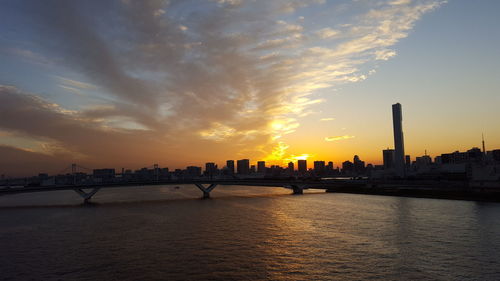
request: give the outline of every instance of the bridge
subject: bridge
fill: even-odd
[[[83,185],[77,184],[42,186],[22,186],[18,187],[0,186],[0,196],[7,195],[24,193],[43,192],[67,190],[72,190],[82,197],[85,203],[88,203],[95,194],[101,189],[114,188],[123,188],[135,186],[184,185],[195,185],[202,193],[202,198],[210,198],[210,193],[219,185],[233,185],[256,186],[281,187],[291,189],[294,194],[303,194],[303,189],[328,189],[332,187],[365,186],[367,181],[363,180],[336,179],[322,180],[281,179],[205,179],[195,179],[193,180],[177,180],[155,181],[129,182],[116,182],[88,184]]]

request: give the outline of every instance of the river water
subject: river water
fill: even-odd
[[[200,200],[201,193],[195,186],[166,187],[133,187],[101,190],[92,200],[94,204],[85,206],[78,195],[71,191],[64,191],[0,196],[0,280],[297,280],[500,280],[500,203],[495,203],[366,195],[325,193],[321,191],[309,191],[302,195],[291,195],[288,189],[263,187],[219,186],[213,191],[211,200]]]

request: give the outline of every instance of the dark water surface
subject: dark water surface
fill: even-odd
[[[319,191],[297,196],[290,195],[290,190],[264,187],[217,187],[212,193],[212,200],[198,200],[202,193],[193,186],[184,186],[179,189],[171,187],[144,187],[102,190],[92,199],[95,204],[85,207],[76,193],[67,191],[0,196],[0,280],[260,280],[265,279],[284,280],[500,280],[500,204],[463,201],[324,193]]]

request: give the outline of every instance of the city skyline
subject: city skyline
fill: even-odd
[[[159,2],[67,2],[5,1],[0,14],[0,77],[0,175],[32,175],[42,170],[55,172],[72,162],[91,167],[138,168],[156,163],[170,167],[183,167],[213,162],[221,166],[228,159],[251,159],[285,167],[288,162],[306,158],[310,168],[316,160],[332,161],[337,165],[357,154],[368,163],[382,165],[382,149],[394,148],[389,105],[398,102],[404,105],[405,154],[415,157],[426,154],[434,156],[481,146],[481,134],[485,134],[486,150],[500,148],[499,116],[497,110],[500,99],[498,82],[500,57],[495,47],[500,43],[499,31],[488,28],[500,24],[495,12],[500,4],[494,1],[422,1],[304,1],[245,2],[241,1],[208,1],[198,5],[188,2],[170,4]]]
[[[394,168],[396,176],[405,178],[408,165],[418,165],[420,158],[428,158],[426,164],[433,163],[437,163],[438,159],[447,153],[433,156],[428,154],[426,149],[423,155],[408,155],[404,151],[403,122],[402,107],[400,103],[392,104],[393,132],[394,141],[392,150],[389,146],[381,151],[381,161],[365,164],[356,153],[352,156],[352,163],[349,158],[338,162],[316,158],[307,162],[307,158],[287,159],[288,163],[276,163],[276,161],[267,162],[261,159],[251,160],[249,158],[225,160],[226,165],[221,165],[220,170],[217,162],[212,162],[200,161],[188,164],[183,167],[176,167],[171,171],[183,170],[184,167],[188,171],[194,169],[200,174],[211,173],[216,171],[233,170],[228,174],[246,174],[255,173],[266,174],[266,169],[275,167],[281,169],[295,171],[300,173],[304,173],[312,171],[317,172],[318,170],[317,164],[322,164],[323,169],[328,168],[330,172],[339,171],[345,172],[345,164],[356,166],[356,162],[362,162],[362,169],[369,167],[372,169],[385,169]],[[95,170],[113,170],[113,175],[115,169],[125,171],[137,171],[148,168],[140,166],[124,167],[119,165],[114,167],[84,168],[88,171]],[[466,151],[478,150],[486,157],[486,152],[491,152],[498,153],[498,148],[487,151],[483,133],[481,143],[482,151],[479,146],[474,146]],[[169,167],[161,166],[156,162],[151,166],[155,169],[164,168],[168,171]],[[55,175],[54,171],[40,170],[36,173]],[[13,176],[34,176],[34,172],[25,172],[27,173]],[[74,163],[64,168],[73,167],[82,167]],[[460,151],[456,150],[447,154],[457,153]],[[5,174],[0,174],[3,180],[6,176]],[[7,178],[12,177],[12,175],[7,175]],[[294,168],[296,163],[297,169]],[[398,147],[400,151],[398,155]],[[205,168],[201,168],[204,164]]]

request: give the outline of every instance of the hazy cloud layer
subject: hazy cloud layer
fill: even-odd
[[[307,115],[312,107],[329,97],[312,98],[318,90],[366,79],[378,60],[386,60],[397,54],[391,47],[408,34],[415,22],[425,13],[439,6],[444,1],[369,1],[358,3],[356,12],[349,11],[349,3],[331,3],[323,1],[142,1],[124,0],[119,1],[16,1],[7,6],[22,15],[23,20],[11,23],[27,33],[37,35],[29,38],[41,54],[28,50],[16,52],[25,58],[48,61],[69,72],[80,75],[86,81],[78,81],[54,72],[58,86],[85,99],[85,90],[99,91],[106,99],[94,106],[68,110],[59,106],[57,100],[43,100],[35,93],[24,93],[14,86],[1,86],[0,91],[0,129],[25,139],[45,144],[35,152],[57,159],[80,161],[94,165],[133,165],[134,161],[144,163],[158,162],[158,158],[174,163],[253,155],[264,158],[277,152],[283,160],[290,156],[286,154],[287,145],[277,139],[294,132],[300,126],[300,117]],[[301,15],[302,9],[310,7],[325,11],[337,11],[339,5],[350,14],[346,22],[326,21],[321,25]]]

